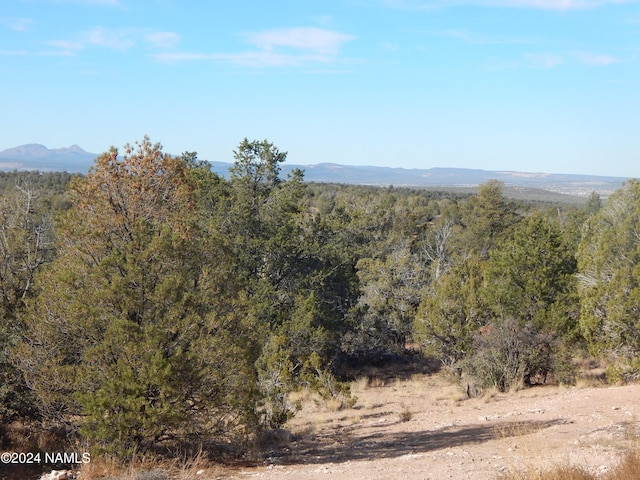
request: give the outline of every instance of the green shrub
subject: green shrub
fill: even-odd
[[[474,343],[474,352],[466,363],[468,371],[483,387],[494,387],[503,392],[521,385],[530,383],[534,377],[540,376],[544,381],[552,366],[551,345],[551,337],[538,332],[529,325],[523,327],[514,319],[496,320],[483,334],[477,334]]]

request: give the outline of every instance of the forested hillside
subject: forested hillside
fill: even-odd
[[[139,452],[159,454],[193,446],[238,444],[257,432],[282,427],[297,411],[288,394],[305,386],[347,405],[354,401],[344,377],[345,365],[415,355],[429,357],[477,391],[492,386],[502,391],[541,382],[574,383],[576,356],[589,354],[607,362],[610,380],[636,380],[640,371],[640,182],[630,181],[603,204],[595,193],[583,207],[508,200],[499,181],[487,181],[476,194],[305,183],[303,171],[279,175],[287,154],[267,141],[241,141],[228,180],[218,176],[191,151],[174,158],[147,139],[102,154],[86,176],[48,173],[4,173],[0,175],[0,424],[18,419],[40,427],[61,429],[98,451],[126,459]]]

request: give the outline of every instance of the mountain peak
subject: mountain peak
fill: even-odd
[[[50,150],[42,144],[33,143],[19,146],[0,152],[0,158],[6,158],[14,160],[33,159],[41,159],[50,156]]]
[[[89,167],[98,155],[84,151],[78,144],[74,144],[67,148],[50,149],[41,144],[34,143],[32,144],[27,144],[0,151],[0,168],[5,169],[9,168],[14,169],[28,169],[47,171],[57,171],[86,172]]]
[[[78,153],[87,153],[86,151],[76,144],[74,144],[69,147],[68,146],[68,150]]]
[[[59,156],[72,156],[74,157],[79,156],[94,155],[88,153],[76,144],[74,144],[69,147],[53,149],[49,149],[49,152]]]

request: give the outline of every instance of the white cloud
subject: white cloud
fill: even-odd
[[[251,52],[227,53],[207,53],[185,52],[172,52],[155,54],[154,58],[167,63],[182,61],[195,61],[202,60],[221,61],[238,65],[258,68],[271,67],[286,67],[306,65],[312,63],[330,63],[332,58],[327,56],[312,54],[300,54],[296,55],[269,51],[249,51]]]
[[[97,46],[119,50],[125,50],[131,48],[135,43],[131,36],[131,32],[124,30],[115,30],[102,27],[95,27],[78,35],[77,39],[71,40],[51,40],[46,44],[69,54],[74,54],[90,46]]]
[[[527,66],[531,68],[549,69],[566,64],[578,64],[584,66],[598,67],[611,65],[623,62],[623,60],[613,55],[605,54],[599,54],[587,52],[571,52],[559,54],[560,53],[539,52],[541,53],[525,53],[524,56],[527,62]]]
[[[28,30],[33,22],[33,20],[28,18],[12,17],[0,17],[0,24],[4,25],[10,29],[19,32],[23,32]]]
[[[322,54],[332,55],[336,55],[342,43],[353,39],[354,37],[330,30],[312,27],[297,27],[293,28],[279,29],[249,33],[243,35],[248,42],[263,50],[271,50],[280,47],[311,51]]]
[[[144,40],[154,48],[169,49],[174,47],[181,37],[177,33],[171,32],[153,32],[131,29],[111,29],[98,26],[85,31],[78,34],[75,39],[57,40],[48,41],[47,45],[54,47],[58,51],[48,54],[61,55],[76,55],[81,51],[92,46],[106,48],[114,50],[126,51],[134,47],[139,41]]]
[[[337,61],[341,46],[356,37],[338,32],[314,27],[297,27],[293,28],[278,29],[240,34],[245,41],[256,48],[253,50],[231,53],[214,52],[210,53],[194,52],[178,52],[162,53],[154,55],[156,59],[166,62],[206,60],[227,62],[233,64],[258,68],[273,67],[306,66],[313,64],[331,64]]]
[[[378,45],[379,50],[383,52],[390,53],[394,53],[398,51],[400,47],[397,43],[389,42],[383,42]]]
[[[491,7],[540,9],[547,10],[556,10],[561,11],[593,8],[613,4],[633,3],[637,0],[380,0],[381,4],[388,7],[413,10],[427,10],[437,8],[465,5]]]
[[[171,32],[153,32],[145,35],[145,40],[153,46],[157,48],[168,49],[174,48],[176,44],[180,41],[181,37],[177,33]]]
[[[71,3],[80,5],[91,6],[95,6],[93,5],[100,6],[121,6],[120,0],[50,0],[54,3]]]
[[[85,44],[80,41],[58,40],[53,40],[46,42],[49,46],[53,47],[58,51],[54,54],[63,55],[75,55],[79,51],[85,48]]]
[[[131,32],[126,30],[115,30],[102,27],[94,27],[82,35],[82,42],[87,45],[95,45],[113,49],[124,50],[130,48],[135,44],[131,36]]]
[[[565,60],[563,56],[558,54],[552,53],[543,52],[541,53],[529,53],[523,54],[528,63],[528,66],[532,68],[547,69],[553,68],[560,65],[564,64]]]
[[[534,43],[534,41],[521,38],[491,34],[476,33],[465,29],[451,29],[447,30],[430,32],[433,35],[455,39],[468,44],[477,45],[512,44],[529,44]]]
[[[493,6],[525,8],[555,10],[569,10],[593,8],[611,4],[631,3],[624,0],[486,0],[486,5]],[[478,0],[478,3],[483,4],[485,0]]]
[[[591,66],[606,66],[614,64],[621,63],[622,61],[621,59],[612,55],[604,54],[599,54],[587,52],[576,52],[571,55],[577,60],[577,61],[584,65]]]
[[[18,56],[27,55],[27,52],[23,50],[0,50],[0,56]]]

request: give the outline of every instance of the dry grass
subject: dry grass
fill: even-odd
[[[619,465],[604,478],[607,480],[630,480],[637,479],[640,475],[640,449],[627,453],[627,454]]]
[[[106,458],[92,459],[91,463],[83,464],[79,472],[81,480],[95,480],[107,478],[111,480],[193,480],[207,478],[216,478],[224,473],[223,467],[212,464],[201,453],[189,459],[179,461],[157,460],[134,457],[126,466]]]
[[[351,383],[351,390],[356,393],[362,393],[368,389],[369,387],[369,377],[365,376],[363,376],[358,378],[358,379]]]
[[[500,476],[500,480],[640,480],[640,434],[635,416],[630,421],[611,426],[622,429],[619,436],[608,439],[605,444],[619,451],[626,451],[619,463],[608,472],[594,473],[578,465],[563,464],[549,470],[544,471],[529,469],[525,471],[515,472]],[[606,377],[604,370],[596,361],[586,361],[581,365],[580,372],[575,388],[580,389],[601,387],[607,384]],[[517,424],[507,430],[495,429],[496,438],[501,438],[529,433],[518,431]],[[544,447],[539,454],[544,455]]]
[[[39,428],[35,425],[31,424],[26,424],[19,421],[15,421],[0,427],[0,445],[5,445],[16,451],[29,451],[33,450],[54,451],[61,451],[68,448],[70,445],[65,431],[61,429],[57,430],[53,429],[48,430]]]
[[[547,471],[534,471],[532,468],[526,471],[514,472],[498,477],[501,480],[638,480],[640,477],[640,448],[636,447],[625,454],[619,464],[605,474],[595,474],[580,466],[572,465],[561,465]]]
[[[495,439],[499,439],[515,437],[527,435],[536,431],[539,430],[539,426],[533,425],[529,422],[509,422],[507,423],[499,424],[493,427],[493,436]]]
[[[524,389],[525,387],[524,380],[525,379],[521,378],[520,379],[512,383],[509,387],[508,391],[510,394],[514,394]]]
[[[589,357],[579,358],[574,360],[578,373],[576,381],[576,388],[588,388],[601,387],[607,384],[606,370],[606,366],[602,361]]]
[[[483,390],[482,395],[482,400],[486,403],[488,403],[497,398],[500,393],[498,389],[495,387],[490,387],[492,388],[487,388]]]
[[[346,404],[345,399],[341,396],[337,396],[335,397],[331,397],[325,400],[324,403],[328,411],[332,412],[336,412],[341,410],[345,408]]]
[[[380,377],[376,376],[369,379],[368,386],[370,388],[377,388],[384,387],[386,383],[384,379]]]
[[[467,399],[467,395],[465,391],[461,388],[459,384],[455,383],[456,384],[450,383],[441,386],[435,398],[436,401],[451,401],[456,403],[461,402]]]
[[[578,377],[576,381],[576,388],[580,389],[591,388],[596,388],[605,386],[607,383],[604,372],[602,373],[586,373]]]
[[[448,377],[442,373],[430,374],[417,374],[394,378],[382,371],[372,370],[364,373],[351,383],[351,392],[362,397],[354,409],[342,398],[324,399],[307,389],[291,393],[289,400],[303,409],[280,433],[281,437],[269,439],[272,445],[291,451],[289,459],[294,463],[305,463],[305,456],[296,457],[299,444],[319,442],[326,438],[333,439],[352,434],[354,439],[372,425],[385,431],[406,430],[397,435],[420,441],[413,431],[423,428],[430,429],[436,423],[446,425],[433,444],[425,439],[424,449],[430,449],[449,439],[455,440],[459,434],[457,426],[449,428],[444,420],[429,417],[431,410],[449,413],[477,409],[478,413],[472,417],[471,423],[478,422],[486,410],[496,411],[502,401],[506,403],[515,392],[500,393],[497,389],[478,390],[478,398],[467,399],[466,384],[461,386],[459,378]],[[615,439],[620,443],[606,445],[613,450],[633,449],[617,466],[607,473],[596,474],[580,466],[571,465],[569,461],[559,460],[560,464],[551,470],[545,471],[532,467],[523,471],[504,474],[498,478],[505,480],[626,480],[640,479],[640,434],[636,429],[636,418],[629,417],[616,423]],[[223,478],[230,473],[222,466],[217,466],[206,459],[196,458],[188,462],[156,462],[139,458],[122,468],[99,458],[83,466],[81,472],[83,480],[105,479],[118,480],[160,480],[165,479],[190,480],[214,478]],[[550,423],[534,420],[508,422],[506,418],[500,418],[501,424],[493,427],[482,419],[482,429],[495,439],[500,440],[526,436],[548,427]],[[548,447],[544,442],[530,446],[525,438],[499,443],[506,448],[512,446],[518,452],[535,450],[542,457]],[[589,371],[583,371],[578,387],[601,385],[604,381],[599,372],[599,366],[588,365]],[[527,393],[526,400],[538,394]]]
[[[413,413],[411,411],[407,406],[403,404],[401,410],[399,414],[399,420],[402,422],[406,422],[410,421],[413,417]]]
[[[500,477],[501,480],[637,480],[640,476],[640,450],[636,450],[628,452],[617,466],[603,476],[591,473],[583,468],[578,466],[560,466],[548,471],[542,472],[531,472],[533,471],[511,473],[505,476]]]
[[[306,401],[311,398],[313,394],[309,388],[302,388],[302,389],[289,393],[289,399],[288,397],[289,402],[295,405]]]
[[[532,472],[532,471],[512,473],[504,476],[499,476],[500,480],[594,480],[597,478],[582,468],[574,466],[570,466],[568,467],[559,467],[551,471],[545,472]]]

